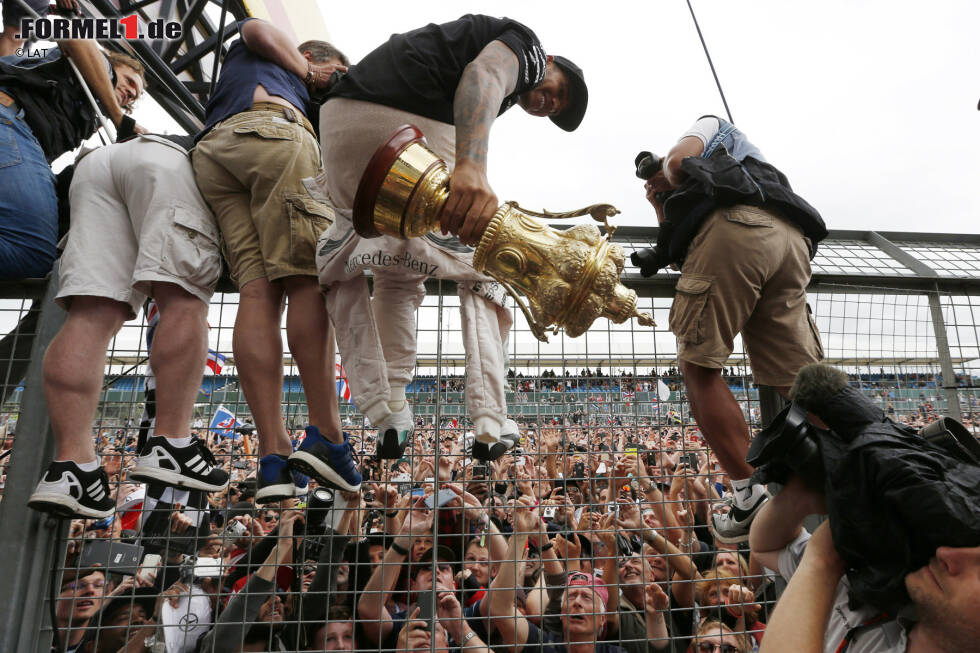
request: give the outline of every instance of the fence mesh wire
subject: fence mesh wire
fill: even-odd
[[[777,575],[762,568],[745,545],[730,546],[715,540],[707,524],[716,503],[731,492],[731,483],[697,431],[677,368],[675,340],[666,328],[670,299],[640,298],[640,309],[651,310],[659,326],[653,329],[599,322],[581,339],[552,335],[548,343],[537,342],[517,309],[509,344],[508,413],[520,426],[521,440],[509,454],[487,465],[469,453],[470,425],[463,400],[465,359],[455,292],[428,295],[417,319],[418,365],[408,396],[417,426],[403,459],[378,461],[373,455],[378,436],[349,401],[341,399],[341,417],[365,479],[360,494],[326,493],[312,481],[309,494],[279,504],[254,505],[259,445],[238,380],[231,344],[238,296],[215,294],[209,312],[209,343],[215,363],[204,375],[194,412],[194,430],[233,477],[228,491],[209,495],[133,483],[128,477],[142,430],[148,429],[146,318],[127,323],[109,345],[102,394],[92,431],[118,505],[110,520],[72,520],[65,555],[55,570],[54,615],[59,645],[85,651],[389,650],[466,648],[478,641],[502,652],[519,640],[550,642],[582,639],[634,651],[709,651],[718,642],[726,653],[757,649],[782,584]],[[928,296],[876,287],[823,286],[809,297],[828,361],[846,370],[854,384],[901,422],[918,427],[948,410],[944,387],[956,387],[966,426],[974,431],[978,350],[976,297],[941,294],[937,297],[957,377],[943,379]],[[0,302],[0,331],[7,334],[0,429],[5,454],[12,444],[23,387],[24,337],[32,331],[30,299]],[[739,341],[723,374],[753,431],[761,426],[759,397]],[[308,423],[303,390],[295,365],[287,354],[281,413],[296,445]],[[423,618],[434,613],[431,637],[414,627],[416,605]],[[593,582],[583,572],[601,578],[606,594],[578,584]],[[444,506],[427,515],[425,499]],[[338,393],[347,387],[338,365]],[[221,409],[226,423],[211,428]]]

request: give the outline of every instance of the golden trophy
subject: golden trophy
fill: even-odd
[[[623,249],[609,240],[614,231],[607,219],[620,212],[609,204],[596,204],[577,211],[558,213],[530,211],[511,201],[500,206],[482,235],[473,258],[474,269],[495,279],[514,297],[536,338],[547,343],[546,330],[563,328],[571,338],[583,334],[599,316],[620,324],[635,316],[642,325],[655,326],[649,314],[636,311],[637,295],[618,281],[626,260]],[[440,215],[449,194],[449,172],[445,162],[428,149],[422,132],[412,124],[400,127],[374,154],[359,182],[353,209],[354,230],[365,239],[387,235],[403,239],[418,237],[440,229]],[[561,219],[588,215],[607,226],[605,238],[594,224],[580,224],[563,231],[556,230],[534,218]],[[527,297],[526,305],[517,292]]]

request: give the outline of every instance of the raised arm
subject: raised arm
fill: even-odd
[[[244,23],[241,28],[242,39],[249,50],[289,71],[301,79],[309,86],[324,87],[331,74],[336,70],[347,71],[347,66],[324,63],[314,64],[298,51],[296,46],[285,32],[265,21],[254,19]]]
[[[491,624],[496,627],[503,641],[512,642],[515,646],[512,653],[520,653],[527,641],[528,631],[528,620],[518,613],[515,607],[515,589],[518,585],[518,575],[519,563],[523,558],[529,534],[541,529],[541,521],[531,499],[527,497],[521,497],[517,504],[515,518],[515,531],[510,539],[506,553],[497,574],[489,588]]]
[[[780,599],[766,629],[766,633],[760,648],[760,653],[773,653],[790,650],[800,653],[820,653],[824,648],[824,635],[831,612],[837,587],[844,572],[844,565],[834,548],[828,521],[824,522],[816,530],[808,543],[801,562]]]
[[[433,513],[425,508],[424,499],[419,497],[405,521],[400,533],[386,552],[383,563],[375,569],[362,592],[357,605],[357,613],[366,634],[377,643],[381,642],[390,634],[392,627],[391,617],[384,605],[386,597],[394,588],[406,555],[397,550],[410,551],[415,537],[431,533],[433,525]]]
[[[441,217],[442,230],[456,235],[466,244],[475,245],[498,207],[498,200],[487,179],[487,155],[490,127],[497,115],[504,99],[516,89],[519,71],[519,62],[513,51],[503,43],[495,40],[485,46],[478,56],[466,66],[454,94],[454,117],[456,140],[456,160],[450,183],[450,193]]]
[[[107,70],[107,60],[96,45],[95,41],[85,40],[58,41],[59,47],[76,65],[94,95],[99,101],[114,125],[118,127],[125,114],[123,107],[119,105],[110,76]]]

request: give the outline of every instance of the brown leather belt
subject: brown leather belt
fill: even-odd
[[[0,104],[6,107],[10,107],[16,104],[16,100],[12,97],[5,93],[0,90]]]

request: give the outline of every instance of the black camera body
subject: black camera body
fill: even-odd
[[[636,176],[640,179],[645,181],[651,178],[663,168],[663,160],[660,156],[648,151],[641,151],[635,158],[634,163]]]

